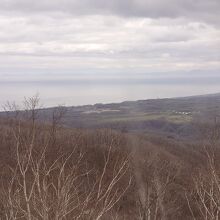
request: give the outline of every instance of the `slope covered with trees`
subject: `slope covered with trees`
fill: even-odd
[[[193,141],[173,140],[157,134],[139,134],[125,133],[108,129],[77,129],[62,127],[60,124],[63,114],[62,108],[51,112],[51,121],[38,121],[39,114],[37,97],[25,100],[25,107],[26,111],[16,112],[0,119],[0,165],[1,169],[0,200],[0,219],[5,220],[25,219],[60,220],[77,219],[106,220],[121,219],[140,220],[183,220],[188,219],[215,220],[219,219],[220,195],[220,169],[219,165],[220,153],[219,143],[220,133],[220,127],[217,118],[198,122],[196,128],[201,136]]]

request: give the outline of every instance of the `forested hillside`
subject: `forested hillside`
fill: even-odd
[[[220,190],[220,169],[219,165],[220,153],[219,141],[220,135],[220,125],[217,117],[209,120],[199,121],[195,127],[197,135],[193,140],[170,139],[158,133],[132,133],[103,128],[95,129],[69,128],[62,125],[63,112],[55,109],[51,113],[50,120],[43,121],[38,119],[42,112],[38,110],[38,98],[26,99],[25,105],[26,111],[18,111],[0,118],[0,165],[1,169],[0,200],[0,219],[5,220],[10,219],[69,220],[67,219],[117,220],[183,220],[187,219],[210,220],[219,220]]]

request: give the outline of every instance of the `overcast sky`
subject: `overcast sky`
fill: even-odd
[[[77,76],[85,74],[87,75],[97,73],[100,77],[104,75],[115,76],[119,73],[131,75],[159,73],[167,74],[173,72],[182,76],[196,72],[207,76],[211,73],[218,74],[220,67],[220,0],[35,0],[0,0],[0,78],[6,78],[20,76],[25,77],[34,74],[51,76],[51,74],[68,74]]]

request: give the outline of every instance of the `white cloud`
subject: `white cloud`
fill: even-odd
[[[178,71],[200,69],[214,70],[220,68],[219,50],[220,46],[220,30],[218,24],[218,15],[219,1],[176,1],[172,0],[160,1],[125,0],[115,1],[109,1],[104,5],[100,0],[90,1],[66,1],[50,0],[45,1],[9,0],[0,0],[1,5],[0,28],[0,72],[26,72],[43,70],[47,71],[70,71],[75,72],[81,69],[86,72],[101,70],[105,71],[118,70],[126,72],[131,69],[135,72],[151,72]]]
[[[35,14],[33,15],[19,15],[10,16],[4,15],[0,16],[0,69],[8,70],[9,73],[11,69],[40,68],[48,70],[63,69],[98,69],[118,69],[126,71],[131,68],[137,71],[141,70],[152,71],[166,71],[200,69],[219,69],[219,42],[220,31],[218,28],[206,23],[194,22],[187,19],[163,19],[141,18],[124,18],[116,16],[97,15],[79,16],[81,17],[71,16],[52,17],[44,14]]]

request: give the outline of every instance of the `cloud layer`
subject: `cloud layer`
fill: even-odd
[[[24,0],[0,0],[0,72],[4,73],[27,72],[76,72],[83,71],[90,72],[100,70],[109,72],[109,70],[126,72],[131,70],[135,73],[140,72],[155,72],[203,70],[220,70],[219,52],[220,46],[220,29],[219,22],[220,0],[113,0],[109,1],[97,0],[40,0],[36,1]]]
[[[1,0],[1,9],[11,11],[9,10],[18,11],[29,13],[38,12],[58,12],[69,13],[73,15],[77,15],[106,14],[112,14],[120,16],[148,17],[153,18],[169,17],[167,18],[187,17],[194,18],[198,20],[205,20],[213,22],[219,22],[219,19],[217,19],[220,9],[220,5],[219,0],[152,0],[113,0],[109,1],[97,0],[53,0],[40,0],[36,1],[24,0]]]

